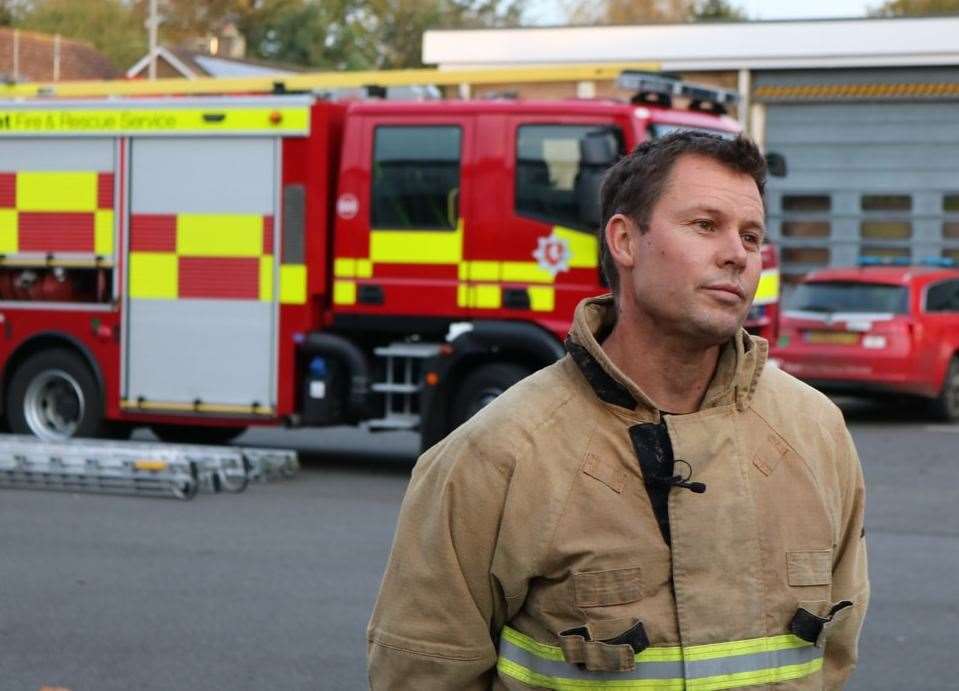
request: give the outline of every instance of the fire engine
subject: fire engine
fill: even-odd
[[[125,435],[133,426],[150,425],[160,438],[223,443],[252,425],[318,426],[361,423],[374,430],[419,430],[425,446],[440,438],[517,380],[559,358],[574,307],[583,297],[606,292],[599,267],[598,190],[605,168],[640,142],[683,127],[733,135],[740,127],[724,113],[736,94],[686,84],[658,75],[634,73],[623,77],[637,94],[631,103],[608,100],[529,101],[504,99],[447,101],[343,100],[307,93],[249,94],[136,98],[30,99],[0,103],[0,382],[5,419],[11,430],[48,439]],[[778,266],[770,246],[749,327],[773,340],[778,308]]]

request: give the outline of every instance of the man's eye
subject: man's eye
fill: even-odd
[[[710,230],[714,228],[714,224],[712,220],[708,219],[697,219],[694,223],[698,228],[705,230]]]
[[[750,233],[747,233],[742,236],[744,243],[751,247],[755,246],[758,247],[761,243],[761,239],[759,235]]]

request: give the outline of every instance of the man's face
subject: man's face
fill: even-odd
[[[629,291],[639,317],[650,320],[659,333],[678,336],[695,345],[711,346],[725,342],[737,332],[748,313],[762,270],[760,249],[764,233],[764,212],[762,200],[754,180],[750,176],[736,172],[709,158],[696,155],[683,155],[675,163],[662,195],[652,209],[647,232],[641,233],[631,219],[625,219],[631,229],[630,266],[621,274],[623,291]]]

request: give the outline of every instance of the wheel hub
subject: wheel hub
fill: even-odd
[[[29,385],[24,396],[24,417],[31,431],[40,438],[53,440],[67,438],[74,435],[83,419],[86,403],[80,385],[73,376],[62,370],[49,370],[39,374]]]

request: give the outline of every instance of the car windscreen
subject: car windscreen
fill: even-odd
[[[908,292],[906,287],[893,285],[855,282],[810,282],[800,284],[789,297],[786,303],[786,310],[834,313],[838,312],[906,314],[908,310]]]

